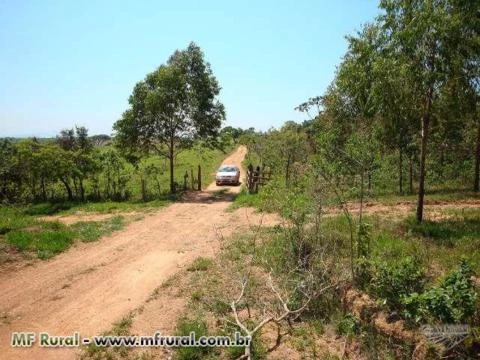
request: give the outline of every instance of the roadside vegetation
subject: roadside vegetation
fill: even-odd
[[[0,263],[31,256],[44,259],[49,258],[69,248],[75,240],[93,241],[123,226],[122,217],[127,216],[130,220],[130,214],[139,214],[157,209],[170,203],[181,195],[180,191],[175,194],[169,194],[169,178],[166,171],[156,171],[142,172],[144,168],[134,166],[121,157],[117,149],[110,145],[92,147],[89,151],[88,158],[94,165],[94,170],[81,179],[81,189],[79,171],[72,162],[68,166],[68,174],[64,174],[72,192],[71,200],[65,185],[55,172],[59,168],[45,169],[44,173],[37,173],[39,158],[45,149],[55,149],[69,159],[75,159],[76,150],[62,150],[58,144],[62,139],[60,135],[57,140],[39,140],[33,139],[14,141],[4,140],[3,144],[9,144],[13,150],[10,159],[12,166],[3,181],[5,196],[0,207]],[[232,144],[225,146],[223,151],[202,146],[200,143],[178,155],[176,159],[176,177],[183,187],[183,176],[188,170],[189,178],[188,188],[191,187],[190,177],[193,169],[196,177],[198,164],[202,165],[202,183],[208,185],[212,180],[212,174],[221,162],[226,152],[233,150]],[[82,214],[113,214],[110,219],[103,221],[82,221]],[[142,160],[150,165],[149,169],[163,169],[164,161],[156,156],[151,156]],[[29,152],[29,161],[17,151],[27,145],[37,147],[37,152]],[[67,226],[61,222],[63,216],[78,216],[78,222]],[[105,154],[113,155],[114,163],[104,164],[102,160]],[[53,216],[59,221],[53,221],[47,218]],[[73,139],[78,143],[84,140]],[[46,165],[56,167],[55,163]],[[89,137],[85,141],[92,141]]]
[[[119,215],[100,221],[85,221],[77,222],[71,225],[67,225],[59,221],[46,221],[40,220],[33,216],[27,215],[20,208],[2,207],[0,211],[0,265],[15,260],[22,258],[34,258],[47,259],[67,249],[76,241],[89,242],[98,240],[101,237],[123,228],[125,222],[123,217]]]
[[[234,273],[237,280],[220,281],[209,278],[197,288],[200,279],[190,282],[191,316],[201,307],[207,320],[212,316],[221,325],[213,330],[218,333],[224,326],[248,334],[269,315],[278,320],[267,321],[281,327],[278,332],[265,326],[254,333],[255,342],[251,349],[241,349],[231,358],[288,358],[277,353],[284,346],[297,350],[299,358],[433,359],[442,358],[463,359],[478,358],[479,342],[472,331],[457,342],[447,332],[428,339],[421,326],[463,324],[474,328],[480,325],[478,294],[479,290],[480,161],[478,44],[478,4],[452,1],[414,2],[380,1],[381,15],[348,39],[348,49],[326,93],[308,100],[296,108],[310,118],[301,124],[287,122],[281,128],[247,135],[242,138],[249,151],[245,164],[258,165],[272,174],[272,180],[256,193],[241,192],[231,207],[254,206],[260,211],[279,213],[284,220],[280,226],[260,233],[254,230],[253,239],[233,238],[225,251],[232,262],[220,263],[221,272],[214,279]],[[317,341],[341,342],[321,354]],[[315,286],[332,286],[328,291],[310,292]],[[203,280],[216,266],[212,266],[198,275]],[[271,342],[271,334],[284,334],[278,342]],[[220,351],[211,356],[230,357],[226,352]],[[305,284],[305,278],[313,278],[316,282]],[[285,317],[281,316],[286,308],[291,310]],[[305,298],[312,299],[304,309]],[[341,338],[329,337],[332,331]]]

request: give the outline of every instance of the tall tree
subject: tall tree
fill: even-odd
[[[217,99],[220,89],[217,81],[212,72],[209,63],[205,62],[203,51],[193,42],[184,50],[176,50],[166,63],[153,72],[147,75],[144,80],[136,84],[132,94],[129,99],[130,107],[114,125],[117,143],[123,151],[132,154],[140,150],[144,152],[153,151],[169,160],[170,166],[170,191],[175,192],[174,177],[174,159],[178,152],[190,146],[194,140],[200,138],[210,142],[215,141],[222,122],[225,117],[224,107]]]
[[[380,6],[386,12],[381,17],[381,22],[384,30],[390,37],[390,47],[396,54],[397,58],[410,68],[409,81],[416,91],[421,94],[418,100],[421,107],[421,135],[419,179],[416,218],[419,223],[423,220],[423,216],[425,189],[426,165],[427,148],[430,130],[430,124],[435,100],[439,90],[449,76],[446,71],[446,62],[448,51],[448,38],[451,33],[452,19],[448,11],[449,7],[448,0],[414,0],[410,1],[396,0],[382,0]]]

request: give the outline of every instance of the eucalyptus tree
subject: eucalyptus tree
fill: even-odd
[[[339,67],[335,81],[336,86],[342,95],[343,103],[349,109],[347,117],[351,123],[351,133],[346,145],[345,150],[350,167],[360,174],[362,189],[365,175],[368,175],[369,189],[371,185],[371,177],[376,161],[378,129],[377,122],[378,102],[376,98],[375,85],[376,78],[375,67],[379,55],[383,50],[382,34],[378,26],[374,23],[365,25],[357,35],[347,37],[349,45],[347,53]]]
[[[475,140],[474,153],[474,175],[473,188],[476,192],[480,191],[480,89],[480,2],[476,1],[456,0],[452,0],[452,6],[451,11],[455,19],[456,28],[455,37],[450,45],[455,51],[454,63],[460,70],[459,74],[463,81],[464,86],[460,94],[464,95],[468,110],[476,133],[474,136]]]
[[[192,145],[193,141],[197,139],[204,139],[208,144],[215,141],[222,122],[225,117],[224,107],[217,98],[220,91],[220,87],[212,71],[209,63],[204,61],[204,54],[198,46],[193,42],[184,50],[177,50],[171,55],[166,64],[161,65],[154,72],[147,74],[144,80],[136,84],[129,99],[130,107],[114,125],[117,145],[126,153],[139,155],[152,151],[168,159],[170,164],[170,191],[175,192],[174,175],[174,160],[179,151]]]
[[[381,0],[380,5],[384,12],[379,18],[383,30],[388,37],[389,47],[393,54],[404,66],[408,66],[408,82],[415,92],[421,95],[416,98],[416,105],[421,109],[420,124],[420,156],[418,193],[416,218],[419,223],[423,220],[423,214],[425,190],[426,160],[430,130],[430,123],[439,92],[450,76],[447,65],[451,50],[449,42],[455,22],[450,11],[450,0],[414,0],[410,1],[394,0]]]

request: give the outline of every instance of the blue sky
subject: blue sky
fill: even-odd
[[[64,1],[51,0],[35,1],[0,0],[0,130],[0,136],[52,136],[62,129],[81,124],[88,127],[91,134],[111,133],[113,124],[128,106],[127,100],[135,83],[168,59],[169,55],[177,48],[184,48],[193,40],[202,48],[222,88],[220,98],[227,110],[227,125],[265,130],[273,126],[277,127],[287,120],[301,121],[304,117],[293,110],[295,106],[312,96],[322,94],[333,78],[335,69],[346,49],[345,35],[352,34],[378,14],[377,2],[372,0],[284,1],[160,1]]]

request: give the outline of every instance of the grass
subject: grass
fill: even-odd
[[[90,242],[98,240],[101,237],[107,235],[124,227],[124,217],[117,215],[108,220],[104,221],[83,221],[75,223],[71,227],[75,232],[80,240],[84,242]]]
[[[112,335],[119,336],[125,336],[129,334],[133,321],[133,314],[129,314],[118,321],[118,322],[114,323],[111,332]]]
[[[79,357],[79,359],[84,360],[116,359],[142,360],[148,358],[146,354],[139,356],[132,353],[132,348],[121,346],[114,346],[110,347],[100,346],[96,346],[93,342],[87,346],[83,347]],[[102,335],[123,336],[129,336],[134,317],[134,313],[132,312],[113,324],[111,329]]]
[[[58,222],[45,223],[39,222],[36,223],[32,221],[30,224],[32,226],[14,230],[7,233],[5,238],[6,242],[21,252],[35,252],[40,259],[47,259],[67,249],[72,244],[75,237],[75,232],[68,227]]]
[[[73,202],[51,203],[44,203],[29,205],[25,207],[18,207],[18,210],[24,213],[24,215],[36,216],[61,215],[73,214],[80,211],[81,212],[111,213],[120,212],[135,211],[139,210],[143,211],[147,211],[159,208],[170,204],[175,197],[165,195],[163,199],[158,199],[145,202],[136,201],[120,202],[115,201],[93,202]]]
[[[412,217],[396,218],[386,218],[379,215],[371,215],[364,217],[364,221],[369,224],[370,247],[371,257],[389,261],[393,261],[409,256],[420,259],[431,275],[435,277],[440,275],[459,264],[462,259],[466,259],[472,266],[476,273],[480,275],[480,254],[477,250],[480,246],[480,209],[471,209],[462,217],[452,218],[448,217],[433,221],[426,220],[419,225]],[[339,256],[348,257],[350,237],[347,219],[342,215],[338,215],[324,218],[321,227],[322,235],[327,242],[335,245]],[[445,214],[451,213],[451,210],[444,210]]]
[[[252,260],[254,238],[257,246],[257,255],[253,262],[246,292],[240,306],[241,319],[251,330],[264,315],[263,311],[279,311],[266,278],[269,271],[276,280],[282,267],[277,263],[282,261],[283,243],[280,238],[279,229],[266,227],[256,234],[242,231],[227,239],[219,255],[203,270],[198,272],[198,266],[193,266],[182,275],[183,283],[174,285],[182,287],[182,296],[188,300],[187,306],[179,322],[180,334],[187,334],[195,327],[202,327],[206,318],[209,320],[203,331],[217,335],[234,337],[235,332],[239,330],[235,323],[230,305],[232,300],[237,298],[241,287],[240,281],[248,270],[245,265]],[[302,320],[292,322],[294,330],[281,340],[289,343],[298,353],[312,355],[316,359],[315,341],[326,333],[323,318],[306,314],[302,315]],[[202,354],[201,350],[185,353],[183,349],[177,349],[174,358],[179,359],[215,358],[236,359],[244,353],[244,346],[212,349],[209,354]],[[253,340],[253,359],[268,359],[268,348],[275,344],[271,337],[275,335],[275,325],[271,323],[270,330],[266,327],[267,336],[263,331],[256,334]],[[201,265],[204,260],[199,260],[194,262]],[[272,353],[280,358],[284,353],[279,354]],[[280,332],[286,332],[285,327]],[[311,307],[317,306],[312,302]]]
[[[179,318],[177,322],[176,333],[177,336],[190,336],[190,333],[194,332],[197,339],[202,336],[208,336],[208,325],[205,319],[200,315],[202,314],[197,314],[195,318],[191,319],[186,317]],[[209,347],[180,347],[176,349],[175,359],[180,360],[199,360],[204,359],[206,355],[213,351],[213,348]]]
[[[190,266],[187,267],[187,271],[205,271],[209,269],[212,265],[213,264],[213,260],[207,258],[201,257],[197,257]]]
[[[8,261],[8,252],[12,248],[23,254],[33,254],[41,259],[47,259],[66,250],[77,240],[88,242],[95,241],[103,236],[118,230],[122,229],[125,224],[124,220],[122,216],[115,216],[110,219],[102,221],[97,221],[79,222],[69,226],[57,221],[42,221],[31,215],[28,215],[24,208],[18,207],[0,207],[0,251],[6,253],[1,256],[2,262]]]
[[[0,206],[0,235],[2,235],[12,231],[24,228],[32,225],[35,223],[35,219],[31,217],[24,215],[21,210],[16,207]]]
[[[431,202],[450,202],[462,200],[473,199],[480,199],[480,194],[472,191],[468,189],[459,190],[457,186],[457,188],[447,189],[431,190],[426,192],[425,199],[426,203]],[[396,204],[398,202],[410,202],[415,203],[417,200],[417,195],[415,194],[400,195],[393,193],[388,194],[384,194],[377,196],[375,200],[383,204],[392,205]]]
[[[459,201],[478,200],[480,195],[467,190],[461,191],[445,190],[431,191],[426,197],[426,202],[443,202],[453,204],[447,208],[435,208],[435,220],[426,219],[421,224],[417,224],[412,214],[406,217],[403,213],[393,216],[385,217],[380,214],[364,216],[364,221],[370,224],[370,240],[372,256],[376,257],[394,260],[399,257],[412,256],[420,257],[428,269],[435,275],[439,275],[458,264],[463,259],[469,261],[476,273],[480,275],[480,253],[478,249],[480,245],[480,209],[474,208],[463,208],[459,203],[457,208],[452,205]],[[349,253],[350,237],[349,224],[345,216],[340,213],[336,215],[323,216],[321,227],[321,235],[324,240],[337,248],[338,256],[347,257]],[[261,191],[257,194],[250,194],[244,189],[237,197],[232,207],[252,206],[262,211],[268,208],[270,201]],[[382,204],[393,206],[400,202],[415,202],[417,196],[413,195],[400,196],[392,194],[383,196],[374,200]]]
[[[262,209],[263,199],[257,194],[250,194],[247,189],[243,187],[238,195],[236,196],[234,201],[230,206],[231,209],[236,209],[242,207],[254,207],[258,209]]]

